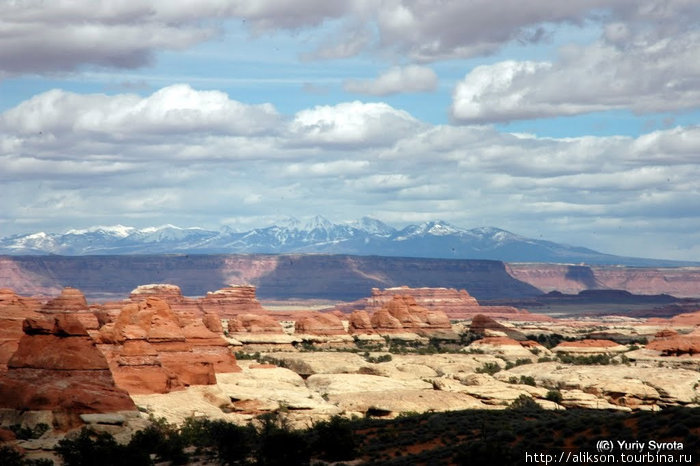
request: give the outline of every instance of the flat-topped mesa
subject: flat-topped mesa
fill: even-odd
[[[15,294],[13,290],[5,288],[0,288],[0,376],[7,367],[7,363],[18,347],[20,339],[24,334],[22,324],[25,318],[36,318],[41,315],[37,312],[41,305],[37,299],[20,296]]]
[[[100,326],[98,319],[93,310],[91,310],[83,293],[78,289],[70,287],[64,287],[58,297],[51,299],[42,306],[40,312],[49,316],[57,314],[71,314],[79,320],[87,330],[97,330]]]
[[[150,297],[138,302],[125,305],[114,323],[105,324],[100,331],[102,344],[101,348],[107,355],[118,385],[135,394],[154,393],[166,393],[189,385],[216,384],[215,372],[231,372],[240,370],[222,335],[213,331],[199,318],[180,319],[167,302],[159,298]]]
[[[0,407],[22,410],[63,410],[72,413],[101,413],[136,409],[127,392],[117,387],[105,358],[78,319],[68,314],[60,314],[51,318],[43,317],[26,319],[23,324],[24,334],[20,340],[17,350],[8,362],[8,370],[0,385]]]
[[[131,291],[129,298],[130,300],[136,302],[151,297],[159,298],[165,301],[170,305],[182,302],[185,299],[179,286],[170,284],[148,284],[144,285],[141,285]]]
[[[455,304],[462,306],[479,306],[478,301],[465,290],[458,290],[451,288],[429,287],[412,288],[407,286],[385,288],[382,290],[378,288],[372,288],[369,303],[372,306],[381,306],[394,295],[398,294],[412,297],[418,301],[424,306],[428,306],[431,304],[437,305],[443,308],[448,308]]]
[[[444,288],[428,287],[412,288],[404,286],[383,289],[373,288],[370,297],[336,307],[346,313],[355,310],[364,310],[371,313],[381,309],[384,305],[392,300],[395,295],[410,296],[415,300],[416,304],[430,310],[438,310],[445,313],[449,319],[455,320],[460,319],[469,319],[478,314],[485,314],[504,319],[513,320],[552,320],[548,317],[535,314],[509,306],[483,306],[465,290],[459,290],[452,288]]]
[[[262,313],[266,312],[257,299],[255,286],[249,285],[231,285],[222,289],[213,292],[209,292],[199,301],[204,312],[216,312],[220,317],[225,319],[234,317],[239,314]]]

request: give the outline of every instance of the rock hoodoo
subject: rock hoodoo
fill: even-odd
[[[239,314],[262,313],[266,312],[259,302],[256,297],[256,287],[249,285],[232,285],[225,288],[212,292],[208,292],[200,301],[202,308],[205,312],[216,312],[220,317],[224,319],[233,317]]]
[[[101,348],[107,355],[117,384],[132,393],[164,393],[190,385],[216,384],[215,372],[230,372],[240,370],[222,335],[212,332],[200,318],[180,319],[165,301],[159,298],[148,298],[138,303],[130,303],[125,306],[114,323],[106,324],[100,331],[103,344]]]
[[[98,319],[90,308],[84,295],[80,290],[65,286],[62,290],[60,295],[50,300],[41,308],[40,312],[48,315],[65,314],[69,314],[78,319],[87,330],[96,330],[100,327]]]
[[[27,318],[23,325],[24,333],[14,354],[8,362],[8,369],[0,386],[0,406],[20,410],[64,410],[74,413],[99,413],[136,409],[127,392],[116,387],[106,360],[78,319],[68,315],[59,315],[52,318]]]

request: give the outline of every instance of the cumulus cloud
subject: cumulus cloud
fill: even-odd
[[[85,64],[101,66],[135,68],[149,63],[155,51],[164,49],[179,50],[210,38],[218,32],[207,20],[231,16],[230,6],[218,0],[205,0],[195,3],[178,0],[172,1],[159,0],[147,3],[129,0],[116,2],[84,0],[60,0],[49,2],[37,0],[28,0],[17,2],[0,2],[0,29],[2,44],[0,48],[0,70],[9,74],[36,73],[73,70]]]
[[[452,115],[455,120],[466,123],[478,123],[561,116],[616,109],[630,109],[639,113],[679,110],[697,107],[700,103],[700,63],[697,59],[697,44],[700,40],[700,32],[638,48],[621,50],[601,42],[587,47],[573,47],[565,51],[559,62],[523,62],[507,61],[475,68],[456,86],[453,94]]]
[[[290,143],[294,145],[316,145],[329,147],[376,146],[388,146],[420,128],[422,124],[407,112],[396,109],[384,103],[365,103],[358,101],[342,103],[334,106],[319,106],[298,112],[289,127],[290,135]]]
[[[225,93],[218,91],[197,91],[184,83],[163,88],[146,97],[130,94],[111,96],[100,94],[79,94],[56,89],[37,95],[2,114],[0,118],[0,127],[18,134],[41,134],[44,139],[50,135],[76,135],[100,138],[123,138],[130,134],[143,134],[163,136],[169,134],[175,136],[184,131],[190,134],[201,133],[218,133],[230,135],[242,135],[269,132],[279,124],[280,116],[271,104],[248,105],[230,99]]]
[[[460,0],[351,0],[344,2],[330,2],[322,0],[203,0],[195,3],[183,0],[159,0],[146,3],[134,0],[114,2],[85,0],[59,0],[47,3],[39,0],[27,0],[20,2],[0,2],[0,33],[3,45],[0,49],[0,75],[73,71],[85,65],[134,68],[149,64],[157,51],[185,49],[221,34],[225,20],[238,20],[248,25],[253,34],[275,33],[281,30],[294,31],[325,28],[313,50],[303,56],[308,59],[329,59],[350,57],[367,50],[381,50],[382,54],[396,54],[415,62],[427,62],[492,54],[509,42],[535,43],[547,37],[548,31],[562,24],[581,24],[586,21],[606,21],[608,40],[626,42],[629,34],[635,34],[636,25],[651,21],[662,22],[671,15],[674,22],[679,14],[691,19],[697,12],[689,1],[664,2],[663,9],[652,0],[569,0],[542,0],[537,2],[474,0],[467,2]],[[679,33],[672,26],[661,29],[668,34]]]
[[[596,247],[591,238],[602,238],[621,248],[612,252],[635,254],[628,249],[674,244],[663,233],[700,226],[700,196],[696,188],[700,172],[700,128],[678,127],[634,137],[543,138],[503,133],[493,127],[432,125],[420,122],[406,112],[382,103],[347,102],[333,106],[312,107],[285,118],[268,106],[245,106],[220,93],[173,85],[145,97],[130,95],[83,95],[53,91],[28,100],[0,114],[0,205],[0,226],[5,234],[30,230],[33,222],[56,229],[115,223],[143,226],[168,223],[214,227],[227,218],[241,218],[241,222],[292,214],[298,216],[322,214],[339,221],[371,214],[396,223],[442,218],[464,227],[494,225],[527,235],[544,234],[545,238]],[[640,227],[659,233],[654,239],[636,239]],[[629,244],[610,242],[613,234],[628,234]]]
[[[424,92],[432,91],[436,89],[438,80],[436,73],[430,68],[416,65],[410,65],[403,67],[393,67],[382,73],[375,80],[349,80],[344,83],[344,89],[349,92],[379,96],[401,93]]]
[[[636,7],[620,8],[619,14],[625,21],[611,21],[605,25],[601,39],[590,45],[571,45],[561,48],[557,60],[544,62],[520,61],[506,61],[473,69],[454,89],[451,113],[456,121],[464,123],[481,123],[573,115],[604,110],[627,109],[640,113],[683,110],[697,107],[700,103],[700,63],[697,52],[697,45],[700,41],[700,6],[696,2],[668,2],[663,8],[651,2],[641,2]]]

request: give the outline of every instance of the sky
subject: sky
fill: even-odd
[[[332,2],[325,0],[112,0],[0,0],[0,236],[118,224],[142,228],[166,224],[245,230],[267,226],[288,217],[305,218],[319,214],[339,224],[369,215],[397,227],[437,219],[465,228],[495,226],[523,235],[630,256],[700,261],[700,3],[695,0],[351,0]]]

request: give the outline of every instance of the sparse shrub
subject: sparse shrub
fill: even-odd
[[[66,466],[90,466],[94,465],[115,466],[150,465],[151,461],[147,450],[141,450],[118,444],[110,433],[102,432],[96,432],[91,429],[83,429],[76,438],[72,439],[67,438],[60,441],[55,449],[56,453],[61,457]]]
[[[501,370],[501,368],[499,364],[490,362],[486,362],[481,368],[476,368],[476,373],[485,373],[491,375],[495,374]]]
[[[553,389],[548,391],[545,398],[550,401],[560,404],[562,402],[563,398],[562,394],[561,393],[558,389]]]
[[[30,439],[36,439],[40,438],[43,434],[49,430],[49,425],[45,423],[38,423],[34,428],[24,427],[19,424],[11,425],[9,428],[15,435],[17,439],[25,440]]]
[[[531,397],[522,393],[521,395],[508,405],[508,409],[515,410],[524,410],[529,411],[540,410],[542,409],[538,403]]]
[[[535,377],[529,376],[521,375],[519,381],[520,384],[528,385],[533,387],[536,386],[536,382],[534,378]]]

